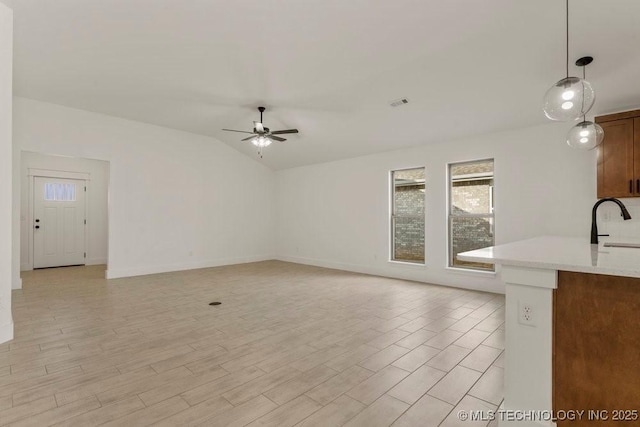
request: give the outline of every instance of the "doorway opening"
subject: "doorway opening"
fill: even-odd
[[[37,269],[74,266],[96,266],[103,265],[105,270],[108,262],[108,198],[109,162],[98,160],[66,157],[23,151],[21,155],[21,271],[27,271]]]

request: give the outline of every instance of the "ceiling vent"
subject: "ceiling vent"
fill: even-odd
[[[401,98],[390,102],[390,106],[394,107],[398,107],[407,104],[409,102],[407,98]]]

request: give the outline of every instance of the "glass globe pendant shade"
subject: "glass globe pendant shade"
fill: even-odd
[[[586,114],[592,107],[595,101],[595,93],[589,82],[583,79],[576,77],[568,77],[559,81],[550,88],[546,93],[544,97],[544,105],[543,109],[545,114],[549,119],[557,121],[566,121],[577,120]]]
[[[261,135],[254,138],[251,141],[255,146],[261,148],[269,146],[272,142],[272,140],[266,137]]]
[[[567,144],[573,148],[583,150],[591,150],[601,144],[604,138],[604,132],[601,126],[590,121],[585,120],[572,127],[567,136]]]

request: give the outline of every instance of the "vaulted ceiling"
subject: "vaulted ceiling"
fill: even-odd
[[[267,106],[264,123],[272,129],[296,127],[302,132],[268,148],[262,161],[274,170],[456,139],[467,136],[545,123],[540,101],[547,88],[564,75],[564,1],[458,0],[260,0],[13,0],[15,33],[15,95],[212,136],[247,155],[256,157],[255,146],[239,142],[243,135],[223,132],[220,128],[251,129],[259,105]],[[606,113],[640,105],[640,2],[636,0],[571,0],[571,61],[588,54],[596,58],[586,72],[598,95],[593,112]],[[410,103],[393,109],[388,102],[405,96]],[[572,66],[572,75],[581,72]]]

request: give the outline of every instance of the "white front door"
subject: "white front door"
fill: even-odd
[[[85,264],[85,180],[34,177],[34,208],[33,212],[34,242],[34,268],[56,267]]]

